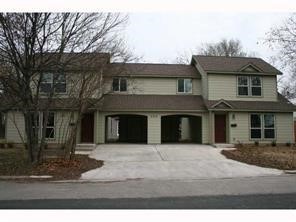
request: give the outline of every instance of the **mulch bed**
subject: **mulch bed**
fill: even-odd
[[[87,171],[103,166],[103,161],[101,161],[90,158],[86,155],[76,155],[73,159],[69,161],[59,158],[54,158],[46,159],[43,163],[36,166],[31,166],[27,161],[26,155],[25,151],[20,149],[4,150],[0,149],[0,176],[15,176],[38,175],[49,175],[53,177],[46,180],[67,180],[76,179],[80,178],[81,174]]]
[[[288,146],[279,146],[275,147],[269,146],[257,146],[245,145],[234,150],[222,150],[222,154],[229,159],[231,159],[246,163],[263,167],[280,169],[283,170],[296,170],[296,147],[294,146],[286,147]]]

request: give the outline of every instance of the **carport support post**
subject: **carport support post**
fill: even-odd
[[[209,111],[209,142],[210,144],[214,144],[214,125],[213,116],[213,112],[211,111]]]
[[[161,142],[161,116],[158,114],[149,114],[147,120],[148,118],[148,132],[147,139],[148,139],[147,143],[150,144],[160,144]]]

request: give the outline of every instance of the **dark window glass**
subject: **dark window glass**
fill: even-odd
[[[275,130],[273,129],[265,129],[264,132],[264,137],[268,139],[276,138],[275,137]]]
[[[184,92],[188,93],[192,92],[192,80],[190,79],[184,79],[184,88],[185,86]]]
[[[40,91],[44,93],[50,93],[52,89],[52,84],[50,83],[41,83],[40,86]]]
[[[251,77],[251,80],[252,86],[261,86],[261,77],[255,76],[256,77]]]
[[[6,117],[4,113],[0,113],[0,139],[4,139],[5,138],[6,124]]]
[[[184,84],[184,79],[178,79],[178,92],[184,92],[184,87],[185,89]]]
[[[261,87],[252,87],[251,92],[252,90],[252,95],[255,96],[261,96]]]
[[[116,91],[114,92],[119,91],[119,79],[118,78],[114,78],[113,81],[113,91]]]
[[[267,128],[274,128],[274,115],[272,114],[265,114],[264,117],[264,127]]]
[[[50,73],[47,73],[43,74],[40,85],[40,91],[44,93],[50,93],[52,91],[53,79],[53,75]]]
[[[248,95],[248,87],[238,87],[238,95]]]
[[[55,92],[58,93],[66,93],[66,78],[65,74],[57,74],[56,76],[55,74],[54,82]]]
[[[248,86],[248,77],[246,76],[239,76],[238,79],[238,85],[241,86]]]
[[[127,91],[127,80],[125,79],[120,79],[120,91],[123,92]]]
[[[261,128],[261,119],[259,114],[252,114],[251,117],[251,128]]]
[[[55,133],[54,131],[55,127],[53,126],[55,126],[54,121],[54,114],[53,112],[49,112],[48,115],[47,125],[45,135],[46,138],[54,138]]]
[[[254,139],[261,139],[261,129],[251,129],[251,138]]]
[[[55,134],[54,136],[54,128],[46,128],[45,137],[46,138],[52,138],[50,139],[54,138]]]

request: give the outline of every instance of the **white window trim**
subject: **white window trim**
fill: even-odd
[[[276,115],[273,113],[250,113],[249,116],[250,125],[249,128],[250,129],[249,132],[250,133],[249,136],[250,140],[255,141],[262,140],[266,140],[266,141],[270,140],[271,141],[276,140],[277,137],[276,132]],[[270,127],[265,128],[264,120],[265,116],[264,118],[265,115],[273,115],[274,125],[274,127],[272,128],[268,128]],[[259,115],[260,117],[260,121],[261,125],[260,128],[256,127],[252,127],[251,119],[251,115]],[[254,129],[260,129],[261,131],[261,138],[252,138],[251,135],[251,130]],[[274,138],[265,138],[264,130],[266,129],[273,129],[274,131]]]
[[[237,75],[237,96],[240,97],[263,97],[263,82],[262,84],[263,79],[262,76],[251,76],[241,75]],[[239,87],[247,87],[248,89],[248,95],[239,95]],[[255,86],[257,85],[253,86],[252,83],[252,77],[259,77],[260,79],[260,86]],[[261,95],[252,95],[252,87],[261,88]],[[239,85],[239,77],[247,77],[247,85]]]
[[[191,78],[181,78],[177,79],[177,93],[180,94],[192,94],[193,88],[193,82]],[[191,90],[189,92],[185,92],[185,80],[190,80],[191,84]],[[184,87],[184,91],[182,92],[179,91],[179,80],[183,80]]]

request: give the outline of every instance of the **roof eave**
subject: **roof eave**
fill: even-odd
[[[206,70],[204,71],[208,74],[229,74],[234,75],[235,73],[235,75],[239,74],[244,75],[265,75],[269,76],[280,75],[284,74],[282,72],[278,73],[262,72],[258,73],[260,72],[249,72],[233,71],[220,71],[210,70]]]

